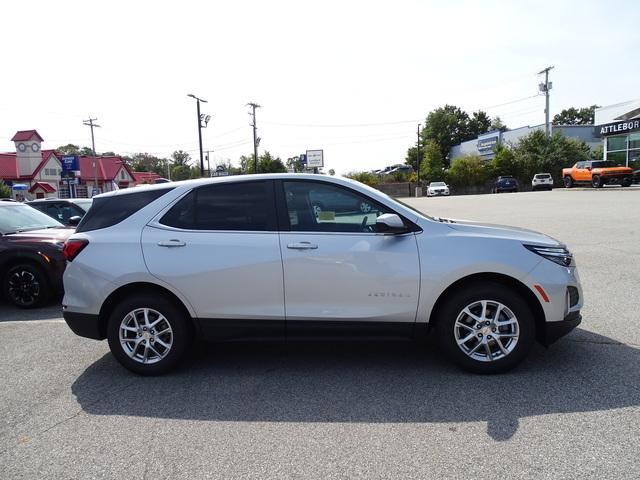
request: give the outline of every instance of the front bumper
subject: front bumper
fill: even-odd
[[[106,338],[106,331],[103,329],[99,319],[99,315],[81,313],[65,311],[63,313],[63,317],[68,326],[76,335],[97,340],[102,340]]]
[[[542,343],[546,346],[550,345],[573,330],[581,323],[582,317],[579,310],[568,313],[562,321],[554,322],[545,322],[545,329],[541,339]]]

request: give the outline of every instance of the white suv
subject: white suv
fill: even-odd
[[[64,276],[64,318],[76,334],[95,339],[108,339],[112,353],[126,368],[141,374],[158,374],[176,365],[188,349],[194,336],[213,340],[323,338],[332,337],[366,339],[382,336],[418,338],[433,330],[443,351],[457,364],[470,371],[485,373],[503,372],[521,362],[536,339],[547,345],[579,325],[582,294],[573,258],[564,245],[547,236],[527,230],[434,218],[424,215],[361,183],[339,178],[299,174],[269,174],[195,180],[113,192],[98,196],[64,249],[68,263]],[[341,209],[313,211],[313,197],[341,197]],[[365,212],[356,207],[364,202],[371,207]],[[344,195],[352,197],[353,202],[342,202]]]
[[[540,189],[552,190],[554,182],[551,174],[547,173],[539,173],[534,175],[531,183],[533,191]]]

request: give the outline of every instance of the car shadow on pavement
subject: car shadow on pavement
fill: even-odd
[[[549,349],[536,346],[527,360],[517,369],[507,374],[488,376],[467,374],[450,365],[435,350],[416,343],[325,343],[282,345],[251,344],[199,345],[180,369],[163,377],[141,377],[124,370],[109,353],[87,368],[71,386],[84,412],[97,415],[117,415],[196,420],[280,422],[456,423],[486,421],[488,435],[497,441],[507,440],[517,432],[520,418],[576,412],[606,411],[640,404],[640,350],[599,335],[579,329]]]

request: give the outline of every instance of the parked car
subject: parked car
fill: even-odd
[[[600,188],[607,184],[618,184],[628,188],[632,184],[633,172],[631,168],[615,166],[612,162],[599,160],[600,161],[585,161],[577,162],[573,167],[563,169],[562,172],[564,184],[566,188],[571,188],[575,185],[580,184],[585,184],[593,186],[595,188]]]
[[[547,345],[574,328],[581,320],[582,293],[574,260],[565,245],[545,235],[528,230],[429,217],[370,187],[348,179],[302,174],[269,174],[192,180],[152,186],[144,190],[125,189],[100,195],[63,248],[68,263],[64,276],[63,318],[77,335],[107,340],[114,357],[125,367],[140,374],[160,374],[175,366],[187,351],[194,336],[215,340],[324,338],[421,337],[432,331],[448,358],[472,372],[495,373],[511,369],[525,357],[536,339]],[[352,197],[352,204],[369,204],[371,211],[317,218],[310,198],[321,193],[325,197]]]
[[[443,195],[448,196],[450,193],[449,186],[444,182],[431,182],[427,188],[427,196],[434,196]]]
[[[57,220],[63,224],[69,226],[76,226],[91,206],[93,201],[92,199],[81,198],[69,199],[49,198],[30,201],[28,205],[44,213]]]
[[[538,190],[552,190],[554,182],[551,174],[547,173],[539,173],[534,175],[531,183],[533,191]]]
[[[16,202],[0,202],[0,278],[3,296],[10,302],[19,307],[28,308],[43,304],[53,295],[62,291],[62,275],[65,265],[62,249],[65,240],[74,232],[45,214],[27,205]]]
[[[513,176],[509,175],[499,176],[496,180],[492,189],[492,193],[511,192],[517,192],[519,187],[518,182]]]

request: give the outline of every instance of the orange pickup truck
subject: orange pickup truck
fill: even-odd
[[[626,167],[618,167],[607,161],[597,160],[599,161],[587,161],[577,162],[572,168],[564,168],[562,171],[563,180],[566,188],[571,188],[575,185],[582,184],[589,184],[595,188],[603,187],[606,184],[619,184],[624,187],[628,187],[632,184],[633,174],[633,169]]]

